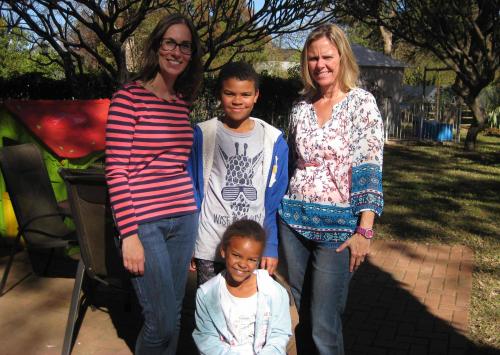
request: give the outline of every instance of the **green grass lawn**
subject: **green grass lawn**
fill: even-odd
[[[477,152],[464,152],[462,144],[448,143],[442,145],[434,144],[389,144],[385,146],[384,163],[384,183],[385,205],[384,212],[377,224],[378,235],[384,239],[407,241],[422,243],[461,244],[469,247],[475,252],[471,309],[471,335],[474,342],[500,348],[500,219],[500,137],[480,136]]]

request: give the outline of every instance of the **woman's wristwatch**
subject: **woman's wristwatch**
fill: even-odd
[[[358,226],[357,226],[355,230],[355,232],[361,235],[367,239],[371,239],[374,237],[374,233],[373,229],[369,228],[365,228]]]

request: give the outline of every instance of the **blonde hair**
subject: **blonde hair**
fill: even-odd
[[[308,50],[311,43],[323,37],[328,39],[338,50],[340,57],[340,61],[338,78],[341,90],[346,92],[356,87],[359,75],[359,69],[350,44],[345,33],[339,26],[332,24],[326,24],[318,27],[309,34],[304,45],[301,56],[301,66],[302,80],[304,87],[300,93],[305,96],[312,97],[316,95],[319,89],[311,76],[308,65]]]

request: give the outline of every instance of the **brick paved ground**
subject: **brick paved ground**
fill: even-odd
[[[356,354],[445,354],[455,355],[471,353],[473,346],[467,338],[469,319],[469,308],[471,292],[473,255],[471,249],[461,246],[425,245],[380,241],[374,244],[369,261],[353,278],[345,320],[345,336],[347,353]]]
[[[373,245],[371,257],[353,277],[344,325],[346,349],[347,355],[380,354],[388,355],[397,354],[417,355],[422,354],[477,354],[476,349],[467,338],[473,256],[471,250],[463,246],[421,245],[377,240]],[[0,341],[2,354],[60,354],[73,282],[72,278],[42,278],[30,276],[11,290],[0,299]],[[116,296],[112,296],[106,303],[111,306],[108,313],[101,311],[87,311],[74,347],[74,354],[129,354],[138,328],[138,311],[126,312]],[[17,255],[9,285],[21,278],[31,268],[23,252]],[[182,338],[180,354],[193,353],[186,335]],[[0,257],[0,272],[3,272],[7,257]],[[188,308],[192,308],[192,298],[187,301]]]

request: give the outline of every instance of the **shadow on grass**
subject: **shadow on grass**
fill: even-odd
[[[386,208],[380,222],[382,229],[388,234],[403,240],[421,241],[427,239],[437,238],[442,241],[455,241],[451,235],[472,233],[494,242],[498,231],[494,226],[495,215],[500,211],[498,200],[498,191],[500,191],[500,176],[496,177],[497,172],[485,173],[484,166],[472,165],[459,161],[460,152],[447,147],[418,147],[414,148],[387,146],[385,153],[384,190]],[[496,163],[500,163],[500,155],[494,153]]]

